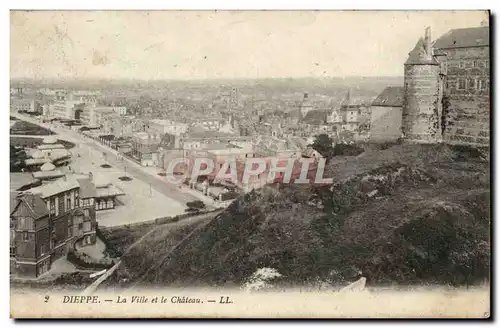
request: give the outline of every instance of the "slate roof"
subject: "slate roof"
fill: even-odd
[[[314,124],[318,125],[326,123],[327,117],[327,113],[326,111],[318,110],[310,110],[305,116],[302,120],[302,122],[309,124]]]
[[[46,203],[39,195],[30,193],[24,193],[19,199],[25,203],[32,214],[35,220],[43,217],[49,214]],[[14,207],[12,203],[11,204],[11,215],[15,208],[19,202],[14,198]],[[11,193],[11,203],[13,201]]]
[[[466,47],[470,47],[489,46],[489,27],[474,27],[476,28],[471,28],[455,29],[451,30],[436,40],[433,47],[439,49],[455,48]]]
[[[80,186],[78,182],[74,179],[68,179],[62,179],[37,187],[33,188],[28,191],[34,194],[40,194],[42,198],[46,198],[66,191],[73,189],[79,188]]]
[[[95,197],[97,198],[106,197],[121,196],[126,194],[123,191],[117,187],[113,185],[109,185],[108,187],[102,188],[98,188],[95,190],[96,194]]]
[[[17,198],[18,192],[15,192],[11,191],[10,194],[10,214],[14,211],[19,201]]]
[[[59,170],[55,170],[53,171],[47,171],[43,172],[41,171],[33,172],[32,174],[35,179],[44,178],[49,178],[62,177],[66,174]]]
[[[430,54],[428,54],[425,48],[425,42],[423,38],[421,37],[416,44],[414,48],[409,54],[408,58],[405,63],[405,65],[419,64],[423,64],[438,65],[438,64],[434,57]]]
[[[26,194],[22,196],[22,197],[32,212],[33,212],[35,220],[45,216],[49,214],[46,203],[45,202],[39,195],[33,194]]]
[[[371,106],[392,107],[402,107],[403,105],[404,87],[398,87],[392,86],[390,87],[386,87],[373,102]]]

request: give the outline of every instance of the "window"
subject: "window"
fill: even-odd
[[[448,65],[447,61],[443,61],[441,64],[441,73],[443,74],[447,74],[447,71]]]
[[[488,89],[487,88],[487,81],[480,79],[478,79],[477,82],[477,89],[482,90]]]
[[[22,240],[25,241],[29,241],[29,237],[30,237],[29,233],[25,232],[23,232],[22,236]]]
[[[473,68],[478,68],[479,66],[479,61],[475,60],[473,60],[472,65]]]
[[[467,78],[467,88],[470,89],[475,89],[476,87],[476,80],[474,79],[469,78],[468,80]]]
[[[21,230],[34,230],[33,224],[33,220],[31,218],[27,217],[19,217],[18,220],[18,229]]]
[[[55,208],[55,199],[52,198],[50,201],[50,214],[54,214],[56,213]]]
[[[463,69],[464,67],[465,69],[465,62],[463,61],[459,61],[459,68]]]
[[[460,79],[460,77],[457,81],[457,88],[458,90],[462,90],[466,89],[466,80],[464,79]]]
[[[78,225],[78,229],[81,230],[82,230],[83,226],[83,223],[79,223]]]
[[[40,247],[40,255],[44,255],[45,254],[47,250],[46,249],[46,244],[42,244]]]
[[[67,208],[66,209],[67,211],[71,209],[71,200],[69,197],[67,200]]]
[[[84,212],[84,216],[88,217],[89,215],[89,209],[85,209]]]
[[[16,247],[14,246],[10,246],[10,256],[15,256],[16,251]]]

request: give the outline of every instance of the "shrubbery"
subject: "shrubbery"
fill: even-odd
[[[309,185],[285,185],[278,188],[267,186],[238,198],[215,219],[200,228],[168,255],[168,259],[158,265],[158,255],[166,252],[155,244],[162,241],[148,240],[148,252],[154,254],[141,260],[141,267],[155,267],[144,277],[144,281],[165,284],[173,283],[189,286],[197,284],[212,285],[243,285],[259,268],[273,268],[282,275],[281,281],[292,284],[307,284],[325,280],[332,284],[341,284],[358,279],[360,275],[366,277],[368,285],[393,284],[440,284],[463,285],[478,284],[489,278],[490,241],[489,186],[487,179],[480,180],[476,177],[489,167],[485,162],[464,171],[455,171],[461,167],[439,171],[438,163],[448,161],[447,165],[455,165],[450,156],[453,152],[438,146],[425,147],[417,146],[377,152],[373,157],[363,156],[366,166],[361,164],[361,158],[356,159],[360,164],[354,168],[345,163],[344,172],[333,172],[340,177],[336,185],[324,187]],[[131,277],[142,274],[138,267],[126,263]],[[140,255],[138,251],[128,259],[135,262]],[[454,182],[459,173],[463,182],[458,184]]]

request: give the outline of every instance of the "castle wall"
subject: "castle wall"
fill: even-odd
[[[401,107],[376,106],[372,106],[371,114],[370,133],[370,140],[374,142],[380,142],[395,141],[401,137],[402,109]]]
[[[489,47],[475,47],[473,48],[460,48],[443,50],[447,55],[447,84],[446,93],[448,97],[448,104],[444,109],[444,120],[443,125],[444,131],[443,138],[446,143],[455,144],[462,144],[476,146],[485,146],[489,144],[490,124],[490,84],[489,51]]]
[[[439,99],[439,65],[412,65],[405,65],[404,81],[405,85],[405,90],[403,102],[402,125],[402,131],[405,136],[405,140],[409,142],[428,143],[432,143],[441,141],[441,132],[440,128],[441,114],[441,102]]]

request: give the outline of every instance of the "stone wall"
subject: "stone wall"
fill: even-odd
[[[446,50],[447,56],[447,74],[446,78],[447,84],[443,120],[443,138],[446,143],[455,144],[462,144],[476,146],[486,146],[489,144],[490,124],[490,82],[489,51],[489,47],[477,47],[475,48],[462,48]]]
[[[402,132],[404,133],[406,141],[410,142],[427,143],[441,142],[440,120],[441,122],[441,102],[438,100],[439,96],[439,65],[405,65],[405,72],[404,76],[405,90],[403,102],[402,125]]]
[[[370,141],[376,142],[380,142],[395,141],[401,137],[402,111],[402,107],[374,106],[372,106],[370,124]]]

